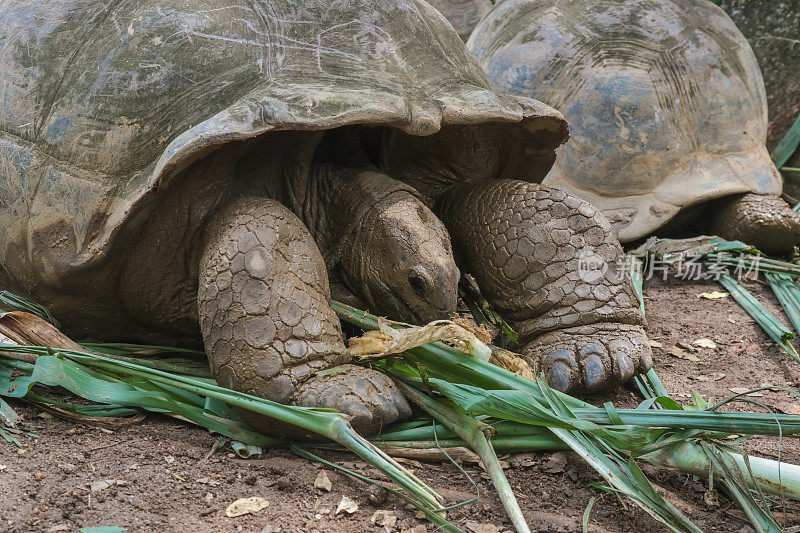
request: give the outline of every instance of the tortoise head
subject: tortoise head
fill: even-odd
[[[346,283],[367,305],[372,312],[408,322],[421,324],[448,317],[456,310],[457,290],[460,273],[455,263],[448,233],[443,224],[417,197],[406,191],[398,191],[380,200],[364,217],[356,229],[354,237],[342,254],[342,273]]]

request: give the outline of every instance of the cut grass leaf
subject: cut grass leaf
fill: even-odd
[[[458,407],[445,405],[443,402],[437,401],[401,382],[396,382],[407,398],[461,438],[479,455],[484,466],[491,479],[507,513],[518,533],[531,533],[520,507],[504,473],[489,438],[496,431],[491,426],[475,419]]]
[[[734,434],[768,434],[784,435],[799,429],[800,418],[775,418],[780,415],[752,413],[726,413],[714,411],[686,411],[669,397],[655,372],[651,371],[638,380],[648,399],[636,410],[618,410],[609,404],[600,409],[552,390],[543,382],[525,380],[442,346],[426,345],[386,361],[374,363],[386,372],[424,391],[434,390],[444,395],[475,417],[489,415],[519,423],[538,424],[555,435],[577,452],[606,479],[614,490],[628,495],[647,511],[674,531],[696,531],[695,527],[666,502],[654,490],[634,461],[634,457],[657,451],[669,445],[685,442],[708,442]],[[368,329],[374,325],[375,317],[339,304],[333,304],[342,319]],[[760,530],[762,524],[757,517],[761,512],[753,508],[746,511]],[[766,476],[763,481],[779,487],[780,478]],[[421,431],[421,426],[406,427],[401,431]],[[505,435],[501,433],[493,439],[494,446]],[[740,498],[736,500],[743,506],[753,503]],[[489,383],[497,390],[480,390]],[[661,406],[662,410],[648,409],[646,403],[654,407]],[[460,444],[464,441],[453,439],[448,444]],[[640,416],[654,417],[648,421]],[[501,424],[492,422],[495,428]]]
[[[369,464],[383,472],[388,478],[408,492],[417,507],[434,513],[440,510],[439,497],[433,490],[391,458],[357,434],[350,426],[346,416],[332,411],[283,405],[250,395],[230,390],[202,380],[171,374],[126,361],[121,361],[91,353],[71,350],[60,350],[57,357],[49,354],[54,350],[41,347],[1,344],[0,350],[37,356],[28,384],[36,382],[59,385],[73,392],[87,396],[94,401],[139,407],[158,412],[165,412],[191,419],[203,416],[206,425],[214,418],[201,410],[205,397],[214,398],[235,407],[248,410],[277,419],[331,439],[348,448]],[[257,438],[273,440],[243,428],[232,431],[226,429],[227,423],[219,420],[219,433],[230,435],[243,442]],[[195,405],[188,409],[189,404],[174,401],[176,396],[182,399],[192,398]],[[23,397],[28,391],[17,388],[11,394]],[[108,374],[124,376],[126,380],[114,379]],[[81,388],[89,381],[93,382],[87,388]],[[247,442],[258,446],[260,442]]]
[[[778,144],[770,155],[777,167],[784,167],[783,166],[797,149],[800,144],[800,116],[798,116],[792,125]]]
[[[794,337],[793,333],[773,315],[730,275],[722,273],[719,278],[719,281],[731,294],[734,298],[774,341],[784,349],[796,362],[800,363],[800,357],[790,342]]]
[[[58,323],[50,313],[47,308],[37,303],[8,291],[0,291],[0,311],[7,312],[16,311],[20,311],[32,314],[43,319],[57,327],[59,327]]]
[[[800,334],[800,288],[794,281],[791,276],[784,274],[767,273],[766,278],[793,326],[796,333]]]
[[[634,289],[640,304],[640,309],[644,317],[645,315],[645,305],[643,293],[643,275],[644,263],[641,257],[631,254],[627,254],[628,260],[631,266],[630,274]]]

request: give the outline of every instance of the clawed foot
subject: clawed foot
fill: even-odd
[[[636,374],[645,372],[652,367],[652,353],[643,327],[616,323],[603,323],[564,329],[543,334],[528,344],[523,350],[524,358],[534,367],[544,372],[550,386],[562,392],[596,392],[615,387],[629,380]]]
[[[739,240],[754,246],[766,254],[783,256],[792,254],[794,246],[800,244],[800,213],[796,212],[781,197],[748,193],[723,201],[711,229],[713,233],[729,240]]]
[[[407,418],[411,415],[411,408],[390,378],[374,370],[353,365],[344,365],[328,371],[324,371],[304,382],[297,389],[293,403],[298,406],[328,408],[333,409],[353,417],[350,423],[355,430],[363,434],[377,433],[384,425]]]

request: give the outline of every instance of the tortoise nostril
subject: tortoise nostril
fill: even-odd
[[[414,292],[421,297],[427,296],[433,288],[433,283],[431,278],[427,271],[422,267],[418,266],[411,269],[408,279],[410,285]]]

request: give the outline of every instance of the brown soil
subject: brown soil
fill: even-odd
[[[367,489],[366,485],[329,471],[332,490],[326,493],[312,486],[321,466],[296,458],[286,450],[274,450],[261,459],[241,460],[224,450],[211,453],[216,438],[202,429],[165,417],[151,416],[143,423],[112,432],[39,416],[39,410],[15,402],[14,407],[25,417],[24,428],[40,438],[24,437],[22,449],[0,442],[0,531],[75,531],[79,527],[117,525],[132,531],[397,531],[414,528],[414,533],[435,530],[400,501]],[[668,389],[681,403],[688,403],[691,389],[716,398],[731,396],[731,389],[769,384],[796,386],[800,381],[800,367],[788,358],[731,299],[704,300],[698,294],[722,289],[716,283],[650,280],[645,285],[650,337],[665,347],[654,351],[657,371]],[[508,476],[533,531],[579,531],[582,514],[592,496],[598,498],[590,517],[590,532],[625,532],[660,531],[659,526],[636,506],[587,485],[600,480],[594,471],[572,459],[565,465],[548,452],[509,460]],[[705,486],[684,474],[646,469],[662,492],[705,531],[751,532],[742,513],[722,495],[718,508],[704,504]],[[480,492],[479,502],[448,512],[450,521],[470,531],[509,530],[511,526],[486,476],[478,467],[465,467]],[[411,464],[418,475],[453,503],[472,498],[477,488],[454,466],[440,464]],[[699,363],[677,358],[664,351],[678,342],[690,343],[700,338],[711,338],[719,347],[699,351]],[[257,514],[228,519],[223,511],[235,499],[260,495],[270,506]],[[787,394],[767,392],[757,400],[782,412],[800,413],[800,405]],[[778,458],[778,439],[760,438],[743,444],[750,453]],[[776,314],[786,321],[769,289],[754,281],[744,284]],[[783,439],[780,448],[781,459],[800,464],[800,447],[794,439]],[[784,515],[776,504],[776,516],[788,526],[800,524],[800,504],[788,503]],[[618,406],[634,407],[641,399],[633,390],[622,390],[611,397]],[[371,520],[376,510],[389,510],[398,518],[394,527],[375,526]],[[360,506],[353,515],[333,515],[344,494]],[[325,456],[349,467],[365,467],[350,455],[330,452]],[[118,480],[118,484],[92,490],[91,484],[103,480]]]

